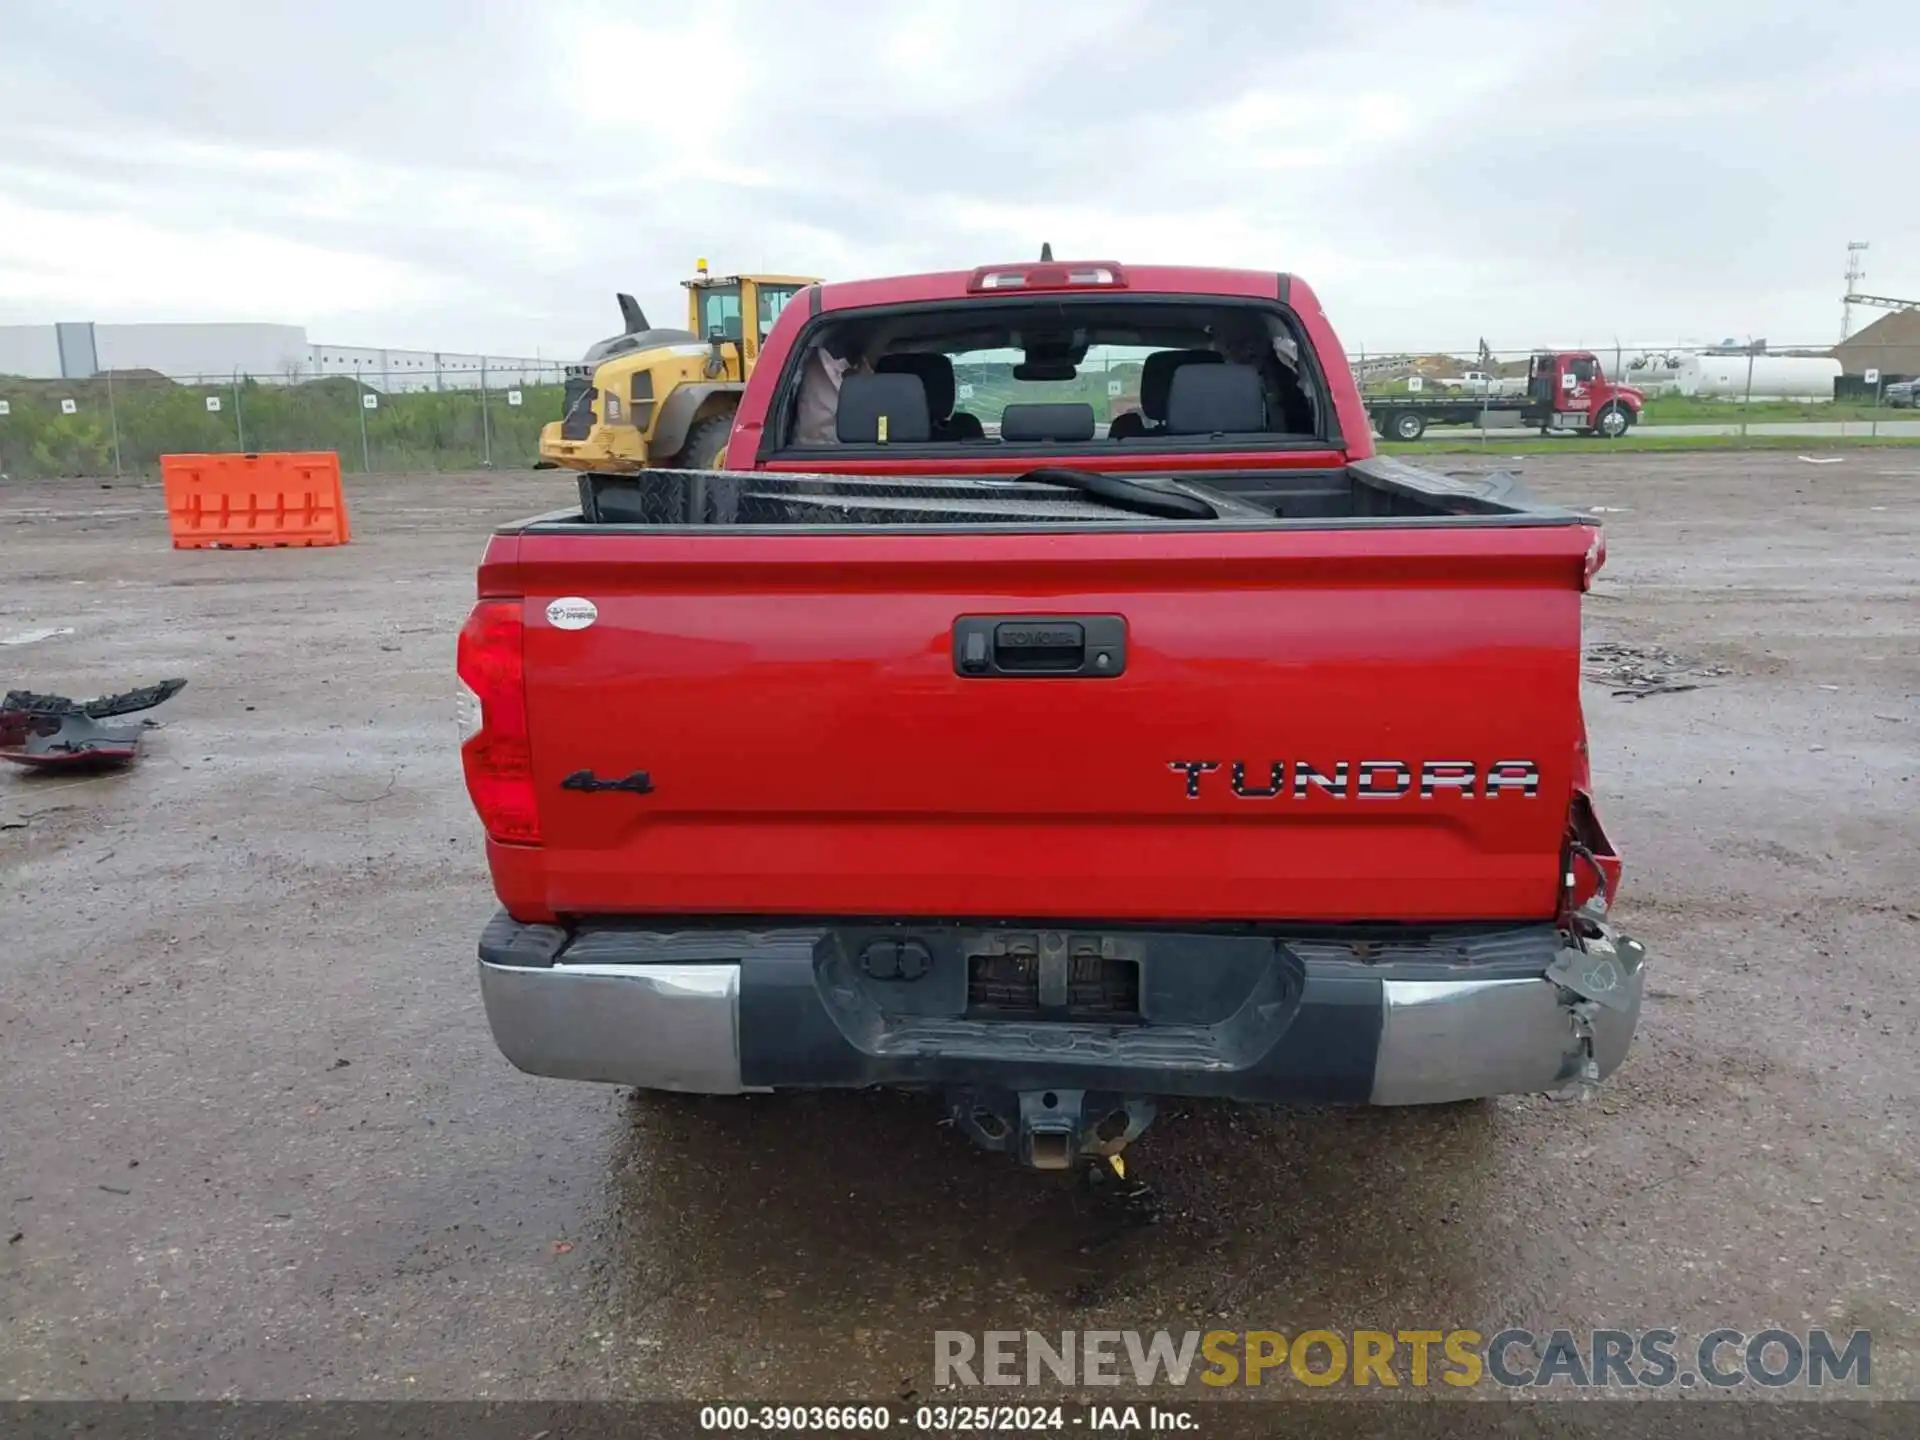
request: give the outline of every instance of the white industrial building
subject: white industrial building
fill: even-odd
[[[528,358],[314,343],[300,326],[242,323],[172,324],[107,324],[91,322],[63,322],[49,325],[0,326],[0,375],[34,379],[85,379],[105,372],[150,371],[185,383],[245,376],[264,383],[292,383],[327,375],[357,376],[370,388],[389,393],[534,384],[559,379],[559,363]]]

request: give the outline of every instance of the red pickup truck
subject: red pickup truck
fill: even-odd
[[[1605,556],[1595,521],[1530,499],[1509,477],[1462,481],[1378,456],[1343,352],[1306,283],[1274,272],[1044,262],[809,287],[779,317],[741,404],[723,471],[580,476],[580,503],[494,532],[457,653],[470,717],[463,762],[501,908],[479,940],[480,981],[495,1043],[529,1073],[704,1094],[868,1085],[928,1089],[972,1139],[1046,1169],[1119,1153],[1167,1096],[1400,1104],[1587,1089],[1622,1063],[1638,1018],[1644,950],[1608,922],[1621,868],[1594,811],[1580,691],[1581,597]]]

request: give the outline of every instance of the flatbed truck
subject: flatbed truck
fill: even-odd
[[[1509,425],[1517,414],[1520,425],[1537,427],[1542,434],[1569,433],[1613,439],[1625,434],[1638,420],[1645,403],[1644,391],[1611,382],[1592,352],[1542,351],[1531,357],[1525,391],[1517,394],[1477,393],[1370,393],[1361,397],[1374,428],[1386,439],[1405,442],[1419,440],[1432,425],[1478,425],[1496,418]]]

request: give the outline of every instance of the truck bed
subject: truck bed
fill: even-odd
[[[634,475],[588,474],[579,477],[580,505],[512,528],[609,527],[625,530],[724,527],[735,529],[1016,526],[1070,524],[1133,528],[1259,528],[1278,522],[1457,522],[1565,525],[1582,523],[1582,516],[1537,502],[1508,474],[1458,478],[1382,456],[1335,467],[1219,473],[1145,483],[1203,500],[1218,512],[1214,520],[1167,519],[1135,514],[1048,484],[978,476],[863,476],[831,473],[643,471]]]

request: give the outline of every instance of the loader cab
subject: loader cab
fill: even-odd
[[[780,312],[793,297],[817,281],[809,277],[766,275],[710,276],[704,260],[699,261],[695,278],[682,282],[689,291],[689,329],[702,340],[716,346],[722,363],[735,379],[744,379]]]
[[[561,417],[541,429],[542,465],[616,473],[687,463],[711,464],[720,452],[741,392],[768,332],[788,301],[818,281],[804,276],[760,275],[711,276],[703,259],[694,278],[682,282],[689,292],[687,329],[652,328],[632,296],[619,295],[625,331],[591,347],[581,363],[566,370]]]

